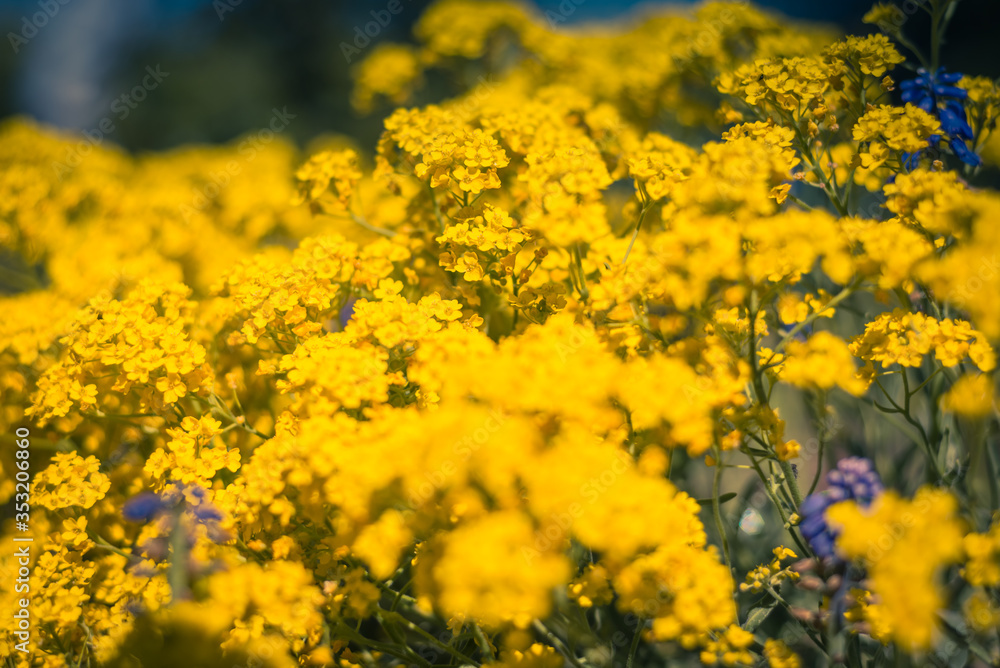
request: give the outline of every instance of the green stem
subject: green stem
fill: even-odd
[[[931,25],[931,49],[930,74],[932,75],[937,71],[938,67],[940,52],[940,45],[942,34],[942,26],[940,25],[942,16],[940,0],[935,0],[932,2]]]
[[[274,436],[269,436],[259,431],[247,423],[245,418],[241,419],[235,415],[225,402],[213,392],[210,396],[210,402],[218,414],[226,418],[234,425],[260,438],[265,441],[270,440]]]
[[[171,592],[171,603],[175,604],[188,596],[187,570],[188,546],[182,521],[183,507],[174,510],[170,539],[171,552],[168,570],[168,581]]]
[[[341,621],[337,625],[336,630],[354,642],[358,644],[397,658],[407,662],[412,661],[423,668],[431,668],[431,663],[416,654],[401,651],[397,646],[389,643],[382,643],[365,637],[345,623]]]
[[[577,668],[584,668],[583,665],[560,639],[539,620],[535,619],[532,623],[533,628],[547,639],[571,664]]]
[[[819,440],[819,447],[817,457],[816,471],[813,480],[807,493],[807,496],[812,494],[815,490],[821,477],[823,466],[823,458],[825,447],[825,438]]]
[[[87,535],[100,547],[108,550],[126,558],[127,559],[131,560],[132,556],[121,549],[111,544],[106,540],[95,532],[87,528]]]
[[[720,492],[721,480],[724,467],[721,457],[721,451],[717,444],[713,448],[715,459],[715,470],[713,482],[712,503],[714,521],[721,540],[725,562],[730,572],[732,571],[732,567],[729,550],[729,546],[722,518],[719,500]]]
[[[580,247],[579,242],[573,246],[572,253],[576,265],[579,282],[579,291],[582,299],[585,303],[589,296],[589,291],[586,284],[586,280],[582,262]]]
[[[426,641],[457,659],[465,664],[478,665],[473,659],[460,652],[456,649],[440,641],[435,637],[408,619],[402,616],[400,613],[383,609],[380,614],[387,619],[392,621],[404,627],[410,631],[417,634]]]
[[[431,200],[435,216],[439,225],[440,232],[443,236],[445,232],[445,225],[437,199],[429,180],[427,184],[428,193]]]
[[[830,177],[825,174],[817,161],[814,157],[807,141],[798,123],[794,122],[794,119],[789,119],[788,126],[794,130],[798,139],[799,151],[803,156],[808,158],[809,167],[814,174],[824,187],[824,191],[827,195],[831,203],[841,216],[847,216],[847,212],[846,208],[837,192],[836,188],[830,181]]]
[[[638,216],[631,240],[622,261],[623,266],[626,263],[637,237],[645,216],[647,212],[651,209],[654,202],[645,194],[645,189],[640,183],[638,189],[640,196],[642,207]]]
[[[635,658],[641,637],[643,625],[640,619],[640,622],[633,636],[630,647],[626,663],[626,668],[633,668]]]
[[[487,662],[492,662],[496,659],[488,639],[479,625],[473,624],[473,630],[476,642],[484,658],[486,658]]]
[[[755,457],[744,449],[760,479],[764,485],[765,492],[776,509],[782,521],[783,525],[788,527],[787,531],[805,556],[812,553],[800,539],[791,526],[790,517],[786,514],[783,506],[781,502],[777,497],[772,487],[773,481],[771,481],[763,471]]]
[[[812,211],[815,209],[806,203],[796,196],[788,192],[788,198],[794,202],[807,211]]]
[[[811,314],[804,320],[796,325],[778,342],[774,348],[774,352],[777,353],[782,349],[800,332],[806,327],[810,325],[820,317],[827,317],[820,315],[828,309],[834,308],[854,293],[860,285],[860,281],[855,281],[845,287],[828,301],[822,308],[822,310]],[[766,366],[771,362],[770,358],[765,365]]]
[[[795,506],[796,512],[803,501],[802,494],[790,462],[779,459],[779,464],[790,492],[792,500]]]
[[[827,650],[827,644],[819,634],[814,630],[808,627],[805,623],[800,621],[799,623],[802,628],[810,638],[823,653],[828,655]],[[791,614],[791,605],[770,585],[766,590],[781,606]]]
[[[377,226],[368,222],[364,218],[352,213],[349,215],[355,223],[368,230],[374,233],[391,238],[395,236],[396,232],[388,229]]]
[[[927,456],[939,480],[944,477],[944,472],[941,468],[924,426],[909,413],[909,397],[906,398],[906,408],[899,405],[889,394],[879,380],[877,375],[874,378],[876,384],[884,394],[886,398],[892,405],[896,412],[903,416],[906,421],[917,429],[919,433]],[[875,406],[884,412],[889,412],[884,408],[875,403]],[[904,386],[907,386],[904,369]]]

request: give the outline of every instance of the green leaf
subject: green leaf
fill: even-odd
[[[753,608],[749,613],[743,627],[747,632],[754,633],[759,626],[763,623],[771,612],[776,607],[776,603],[766,607]]]
[[[737,493],[733,492],[729,493],[723,494],[719,496],[719,505],[723,504],[731,500],[737,496]],[[697,502],[702,505],[710,505],[714,502],[712,498],[707,498],[705,499],[698,499]]]

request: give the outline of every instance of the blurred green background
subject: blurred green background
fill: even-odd
[[[342,132],[355,136],[361,145],[371,145],[379,133],[382,109],[362,118],[349,107],[350,70],[339,44],[351,40],[355,28],[371,20],[370,12],[385,9],[386,0],[359,2],[304,0],[1,0],[0,18],[5,44],[0,47],[0,75],[4,83],[0,97],[0,115],[24,114],[63,128],[93,132],[107,116],[115,122],[106,138],[133,151],[162,149],[190,142],[222,142],[267,125],[275,107],[295,115],[286,135],[300,146],[322,132]],[[993,35],[1000,20],[1000,3],[995,0],[961,0],[943,56],[950,70],[993,76],[1000,74],[1000,59]],[[870,0],[811,2],[796,0],[765,0],[759,4],[794,17],[835,23],[845,32],[870,32],[860,19],[871,5]],[[632,0],[573,0],[577,5],[566,23],[609,22],[664,3],[639,3]],[[371,42],[406,41],[428,0],[400,0],[403,8]],[[158,66],[167,75],[138,101],[123,97],[147,76],[146,68]],[[918,11],[905,28],[919,42],[927,33],[926,18]],[[537,0],[539,10],[557,10],[562,0]]]

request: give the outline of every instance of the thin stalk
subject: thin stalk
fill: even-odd
[[[723,550],[724,558],[728,569],[732,572],[732,566],[730,557],[728,540],[726,536],[725,529],[722,519],[721,510],[719,501],[721,481],[724,465],[722,461],[720,448],[716,444],[713,448],[715,457],[715,470],[713,482],[712,503],[714,521],[719,534]]]
[[[440,233],[443,235],[445,231],[445,225],[436,196],[433,189],[430,185],[430,181],[427,181],[427,188],[432,204],[435,216],[439,225]]]
[[[396,232],[388,229],[377,226],[368,222],[364,218],[352,213],[350,216],[353,221],[365,229],[377,234],[391,238],[395,236]]]
[[[860,282],[855,282],[845,287],[828,301],[823,307],[822,311],[811,314],[804,320],[793,327],[774,347],[774,352],[777,353],[782,349],[800,332],[806,327],[810,325],[820,317],[825,317],[820,314],[830,308],[834,308],[850,296],[858,289]],[[765,366],[772,361],[769,359]]]
[[[626,663],[626,668],[633,668],[634,662],[642,632],[642,624],[640,623],[635,632],[632,639]]]
[[[547,639],[571,664],[577,668],[584,668],[583,664],[575,656],[569,649],[561,639],[550,630],[539,620],[535,619],[532,623],[533,628]]]
[[[170,540],[171,553],[168,571],[168,581],[171,593],[171,603],[174,604],[188,596],[187,575],[187,563],[188,554],[187,537],[183,529],[181,518],[184,510],[180,508],[174,511]]]
[[[450,646],[441,642],[431,634],[397,612],[382,609],[380,614],[387,619],[399,624],[422,638],[465,664],[478,665],[474,660]]]
[[[480,626],[476,624],[473,624],[473,630],[476,641],[482,655],[489,662],[493,662],[495,657],[489,641]]]

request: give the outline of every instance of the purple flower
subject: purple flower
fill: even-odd
[[[179,513],[189,513],[189,517],[193,517],[194,523],[204,525],[210,538],[218,543],[229,539],[226,531],[221,528],[219,524],[223,518],[221,511],[207,500],[206,490],[198,485],[171,484],[158,494],[149,492],[139,494],[129,499],[123,507],[122,514],[125,519],[134,522],[148,523],[155,520],[162,523],[165,528],[173,524],[173,518]]]
[[[145,523],[151,520],[163,510],[164,505],[161,499],[157,494],[151,493],[143,493],[130,498],[125,504],[122,511],[123,517],[128,521]]]
[[[828,507],[841,501],[853,500],[863,507],[868,507],[884,490],[881,480],[868,458],[850,457],[839,461],[836,468],[827,474],[828,489],[823,492],[810,495],[803,502],[799,509],[802,519],[799,525],[800,530],[814,552],[820,558],[834,557],[835,533],[826,522],[825,513]]]
[[[346,327],[347,324],[353,316],[354,312],[354,306],[358,299],[353,297],[348,299],[339,312],[339,321],[342,329]]]

